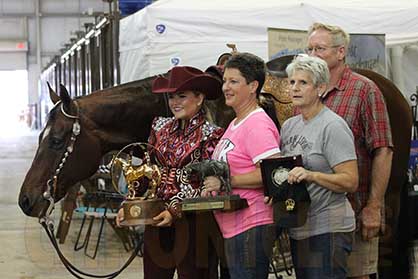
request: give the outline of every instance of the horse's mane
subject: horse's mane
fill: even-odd
[[[167,116],[171,114],[163,94],[154,94],[151,92],[152,82],[157,76],[153,76],[147,78],[126,83],[114,87],[96,91],[88,95],[76,98],[81,108],[81,112],[89,112],[89,117],[93,118],[95,122],[101,125],[113,125],[116,123],[124,122],[135,123],[135,119],[139,119],[137,116],[145,111],[153,110],[155,115]],[[235,116],[233,110],[225,105],[224,96],[215,100],[207,100],[206,104],[213,117],[214,122],[221,127],[225,128]]]
[[[151,93],[151,86],[153,79],[157,76],[153,76],[144,79],[133,81],[126,83],[118,85],[114,87],[104,89],[95,91],[88,95],[76,98],[76,99],[83,98],[87,98],[91,97],[95,98],[100,96],[100,98],[104,96],[108,98],[114,96],[120,97],[119,93],[129,94],[133,94],[133,93],[137,94],[138,90],[138,89],[142,89],[140,91]]]
[[[130,121],[145,109],[154,109],[165,114],[164,98],[162,94],[152,94],[151,89],[152,80],[156,77],[151,77],[144,79],[123,84],[110,88],[97,91],[83,97],[75,98],[80,105],[82,113],[83,112],[89,111],[89,116],[95,120],[95,122],[104,125],[117,123],[119,121]]]

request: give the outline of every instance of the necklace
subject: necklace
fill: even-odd
[[[235,124],[236,125],[246,118],[249,114],[256,110],[260,108],[257,103],[257,105],[255,107],[247,111],[246,111],[243,113],[236,117]]]

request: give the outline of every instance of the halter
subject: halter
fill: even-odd
[[[71,119],[75,119],[72,128],[72,132],[69,144],[66,149],[62,157],[61,161],[55,171],[54,175],[47,181],[46,186],[46,191],[42,194],[43,198],[47,200],[49,204],[44,213],[45,214],[38,219],[41,224],[45,223],[47,226],[54,225],[53,221],[50,217],[54,208],[54,195],[56,194],[58,177],[69,155],[73,152],[75,140],[81,131],[81,127],[79,123],[79,108],[76,102],[74,100],[74,104],[76,108],[76,115],[71,115],[65,112],[63,104],[60,100],[55,106],[60,106],[60,109],[64,116]]]
[[[76,108],[76,115],[67,114],[64,109],[63,103],[60,101],[56,103],[55,107],[60,105],[60,109],[64,116],[74,120],[72,128],[72,132],[69,143],[64,153],[60,162],[57,167],[53,176],[47,181],[46,186],[47,186],[46,190],[42,195],[44,199],[48,201],[48,207],[45,209],[44,214],[39,217],[39,222],[44,228],[48,236],[60,259],[68,271],[75,277],[80,279],[89,278],[100,278],[109,279],[114,278],[119,275],[122,271],[128,267],[130,263],[134,260],[140,250],[141,246],[138,244],[126,262],[118,271],[104,275],[89,274],[78,269],[65,258],[60,249],[54,234],[54,221],[51,217],[52,212],[54,209],[54,195],[56,194],[58,177],[68,157],[73,152],[75,140],[82,130],[79,121],[79,108],[75,100],[74,104]]]

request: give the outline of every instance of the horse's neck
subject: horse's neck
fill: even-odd
[[[104,153],[113,150],[117,150],[130,143],[139,141],[146,142],[148,137],[153,118],[160,115],[166,115],[167,111],[164,99],[162,95],[154,95],[147,91],[148,88],[141,87],[137,88],[134,87],[112,92],[113,91],[100,92],[85,98],[85,101],[81,104],[83,112],[85,112],[87,125],[93,128],[92,134],[99,138]]]

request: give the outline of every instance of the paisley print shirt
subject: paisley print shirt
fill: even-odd
[[[187,122],[183,130],[180,126],[180,121],[172,117],[156,117],[153,122],[149,139],[149,143],[158,150],[156,157],[163,167],[161,170],[162,176],[161,183],[157,190],[157,196],[165,201],[167,208],[175,218],[181,217],[179,205],[183,199],[197,197],[200,195],[200,183],[197,182],[191,183],[184,167],[192,163],[211,158],[213,151],[224,131],[223,129],[212,124],[207,121],[204,116],[204,112],[201,110]]]

